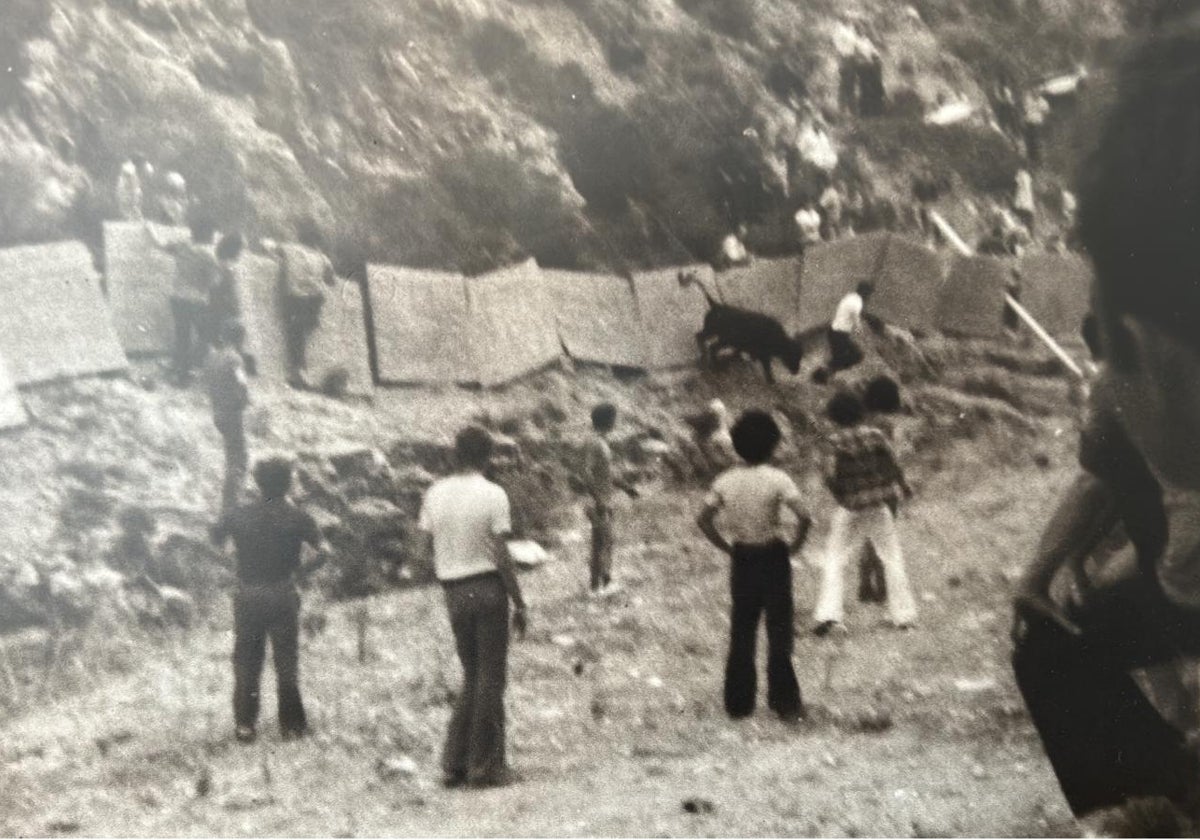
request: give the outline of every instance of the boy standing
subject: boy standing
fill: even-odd
[[[325,254],[311,245],[312,237],[304,245],[285,244],[279,245],[280,266],[286,336],[287,359],[289,371],[289,383],[296,387],[306,386],[307,350],[313,334],[320,324],[321,312],[327,296],[334,288],[336,280],[332,264]]]
[[[307,720],[298,684],[299,660],[298,625],[300,602],[296,578],[302,578],[323,562],[329,550],[314,520],[286,498],[292,479],[292,464],[284,458],[272,458],[257,462],[253,474],[262,496],[257,502],[236,508],[222,516],[210,535],[217,546],[233,540],[237,558],[237,587],[234,597],[235,639],[233,659],[235,675],[234,706],[237,740],[247,744],[255,739],[260,700],[259,687],[267,640],[271,641],[277,684],[279,726],[285,739],[300,737],[307,731]],[[301,553],[304,543],[318,551],[313,563],[301,566]]]
[[[826,485],[839,503],[831,523],[818,603],[815,613],[815,634],[822,637],[842,624],[844,611],[843,596],[844,567],[848,559],[857,557],[867,544],[872,544],[883,565],[889,611],[893,625],[905,630],[915,623],[917,612],[904,565],[893,513],[901,491],[907,499],[912,493],[889,442],[880,430],[864,424],[864,409],[859,399],[851,393],[841,391],[831,399],[827,407],[827,416],[840,428],[829,437],[823,475]]]
[[[222,437],[225,453],[225,472],[221,505],[221,514],[226,514],[236,506],[244,484],[248,460],[243,414],[249,402],[248,386],[242,358],[238,351],[244,338],[244,328],[236,321],[229,321],[222,325],[215,348],[206,362],[204,379],[212,407],[214,424]]]
[[[424,496],[417,524],[425,539],[421,550],[430,560],[443,589],[457,650],[464,671],[463,684],[450,720],[442,761],[445,787],[496,787],[512,781],[505,757],[505,722],[504,699],[508,651],[510,599],[514,607],[513,626],[522,638],[526,629],[526,608],[507,547],[511,532],[510,503],[504,490],[484,477],[494,446],[489,432],[474,425],[461,430],[455,439],[456,473],[433,483]]]
[[[592,532],[590,563],[590,591],[594,594],[607,594],[613,592],[612,571],[614,535],[612,495],[615,488],[620,488],[633,498],[637,496],[636,489],[613,475],[613,458],[608,436],[614,429],[617,417],[617,408],[609,403],[601,403],[592,409],[591,420],[595,436],[589,441],[584,458],[584,483],[591,502],[587,510]]]
[[[794,481],[782,471],[768,463],[781,439],[781,431],[769,413],[755,410],[745,412],[732,429],[733,446],[745,464],[732,467],[715,480],[696,522],[708,540],[731,559],[731,636],[724,683],[724,707],[731,718],[742,718],[752,714],[756,699],[755,649],[759,617],[765,612],[768,652],[767,664],[768,706],[784,720],[795,721],[806,716],[792,662],[794,609],[790,555],[802,547],[811,524]],[[791,542],[784,541],[779,513],[787,506],[799,520]],[[727,537],[716,526],[717,515],[722,515],[722,527]]]

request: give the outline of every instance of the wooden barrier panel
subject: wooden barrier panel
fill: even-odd
[[[646,366],[646,355],[637,306],[630,281],[617,276],[542,269],[541,276],[557,325],[559,338],[571,357],[581,361],[610,365],[640,368]]]
[[[422,383],[462,383],[476,381],[474,353],[470,345],[466,281],[462,275],[436,271],[377,265],[367,265],[367,288],[374,328],[375,349],[380,381],[393,384]]]
[[[23,385],[76,376],[127,370],[128,364],[119,342],[109,309],[102,296],[90,252],[79,242],[61,242],[52,244],[11,248],[0,252],[0,355],[7,360],[14,382]]]
[[[1082,256],[1075,254],[1038,254],[1024,257],[1019,263],[1021,278],[1020,301],[1048,332],[1055,335],[1078,335],[1083,319],[1090,310],[1091,287],[1093,275],[1090,263]]]
[[[888,240],[887,233],[870,233],[808,248],[805,254],[800,290],[800,299],[797,325],[803,331],[826,327],[832,319],[838,302],[864,280],[876,280],[882,268],[884,249]]]
[[[938,253],[920,244],[893,234],[886,244],[880,272],[876,280],[876,288],[865,309],[890,324],[917,332],[932,331],[936,326],[936,315],[940,290],[945,278],[945,267],[942,259]]]
[[[486,387],[502,384],[549,365],[562,355],[554,315],[536,263],[531,259],[521,264],[467,279],[466,285],[470,326],[470,341],[476,357],[477,380]]]
[[[973,337],[997,337],[1003,332],[1004,298],[1013,267],[1011,261],[989,256],[956,257],[953,263],[947,281],[943,284],[937,310],[937,328],[947,333]]]
[[[722,301],[730,305],[768,315],[776,319],[789,333],[799,329],[800,319],[799,315],[802,262],[795,258],[754,260],[750,265],[732,268],[716,275],[717,288]]]
[[[28,416],[23,404],[16,384],[12,377],[7,363],[0,357],[0,430],[5,430],[22,427],[28,423]]]
[[[187,240],[190,232],[185,228],[138,222],[105,222],[104,227],[104,241],[108,300],[120,341],[126,353],[132,355],[152,355],[170,353],[174,340],[174,328],[169,299],[175,273],[175,259],[151,241],[144,228],[148,224],[162,241],[172,243]]]
[[[701,329],[708,305],[704,292],[694,284],[683,286],[679,280],[680,273],[693,273],[711,294],[717,294],[712,268],[704,264],[685,267],[635,273],[633,277],[634,291],[640,318],[648,368],[665,368],[686,366],[698,362],[700,356],[695,334]]]

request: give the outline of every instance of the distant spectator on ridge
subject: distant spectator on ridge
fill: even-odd
[[[119,219],[128,221],[139,220],[143,219],[143,190],[137,166],[131,158],[125,161],[120,167],[115,188],[115,194],[117,214]]]
[[[830,182],[821,193],[818,203],[822,215],[821,238],[827,241],[835,240],[840,237],[842,232],[843,196],[836,182]]]

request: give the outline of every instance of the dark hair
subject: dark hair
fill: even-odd
[[[591,410],[591,422],[594,429],[602,433],[610,431],[614,428],[617,416],[617,409],[613,404],[605,402],[597,405]]]
[[[211,244],[216,232],[216,227],[212,220],[207,218],[196,218],[189,224],[192,241],[199,244]]]
[[[863,298],[869,297],[875,291],[875,286],[873,282],[869,281],[862,281],[857,284],[855,291]]]
[[[483,469],[487,467],[493,451],[493,440],[491,434],[485,429],[479,426],[472,425],[464,428],[455,436],[455,454],[458,464],[462,467],[477,469]]]
[[[902,404],[899,384],[892,378],[884,373],[871,379],[865,387],[862,401],[865,411],[891,414],[899,412]]]
[[[218,338],[228,345],[236,346],[245,340],[245,329],[243,325],[239,320],[231,318],[222,323],[218,332]]]
[[[218,259],[224,261],[232,261],[237,260],[240,256],[244,247],[244,240],[240,232],[233,232],[222,237],[216,248],[215,254]]]
[[[1079,180],[1079,235],[1095,266],[1095,280],[1106,337],[1122,335],[1114,326],[1122,313],[1144,317],[1199,350],[1200,332],[1195,329],[1194,314],[1200,310],[1200,246],[1195,235],[1200,226],[1200,45],[1200,25],[1180,19],[1174,10],[1196,11],[1197,3],[1162,3],[1153,19],[1158,24],[1134,51],[1119,75],[1116,100],[1109,113],[1097,146],[1084,165]],[[1103,349],[1119,365],[1129,352],[1121,344]]]
[[[834,395],[826,405],[826,414],[828,418],[841,427],[849,427],[857,425],[862,422],[864,415],[864,408],[862,402],[853,394],[847,391],[841,391]]]
[[[767,462],[772,456],[782,437],[781,430],[772,416],[766,411],[752,409],[742,413],[730,431],[735,452],[748,464],[755,465]]]
[[[253,472],[254,479],[261,492],[266,499],[280,498],[286,494],[291,485],[293,468],[291,460],[281,456],[264,458],[256,463]]]

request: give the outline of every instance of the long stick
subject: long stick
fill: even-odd
[[[1052,352],[1067,369],[1079,379],[1085,379],[1085,374],[1080,367],[1026,309],[1017,302],[1011,294],[1005,293],[1005,301],[1017,315]],[[956,251],[966,257],[974,256],[975,252],[941,216],[934,210],[929,213],[931,219],[943,235]]]
[[[1035,334],[1076,377],[1082,380],[1085,376],[1083,371],[1062,348],[1030,314],[1027,310],[1016,301],[1010,294],[1006,293],[1005,298],[1006,302]]]

